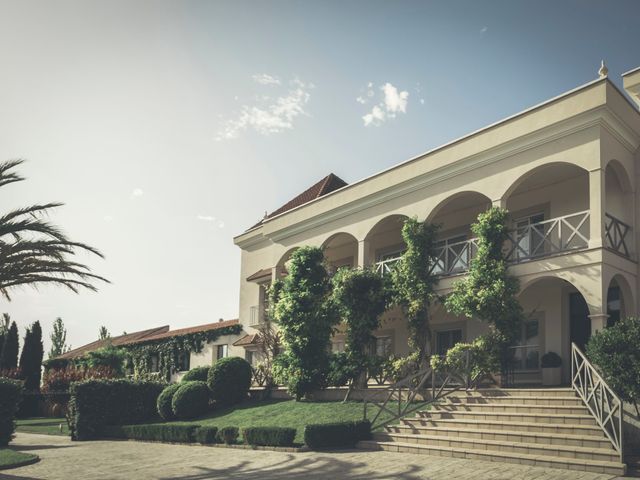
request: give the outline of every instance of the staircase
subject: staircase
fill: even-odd
[[[418,411],[415,417],[401,419],[400,425],[386,426],[383,432],[375,433],[372,440],[359,442],[359,448],[504,462],[543,467],[568,469],[617,475],[624,475],[625,467],[617,453],[581,400],[571,388],[536,389],[484,389],[454,392],[435,404],[427,411]]]

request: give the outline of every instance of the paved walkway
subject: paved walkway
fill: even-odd
[[[0,472],[0,480],[33,479],[72,480],[85,479],[124,479],[249,480],[293,479],[316,480],[320,479],[339,480],[375,480],[388,479],[411,480],[425,479],[434,480],[467,479],[480,480],[493,479],[516,480],[520,479],[553,480],[580,479],[584,480],[609,479],[611,476],[498,463],[386,452],[352,451],[326,453],[310,452],[291,454],[287,453],[123,441],[72,442],[66,437],[19,433],[12,444],[18,450],[35,453],[42,458],[37,464]]]

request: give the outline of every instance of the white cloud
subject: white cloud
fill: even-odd
[[[263,85],[281,85],[281,80],[276,77],[266,74],[256,74],[252,77],[255,82],[260,84]]]
[[[421,105],[424,105],[425,104],[425,100],[422,98],[419,100]]]
[[[486,26],[484,26],[480,29],[480,33],[483,34],[487,32],[488,31],[488,27]]]
[[[379,126],[388,119],[393,119],[400,113],[406,113],[409,96],[409,92],[405,90],[401,91],[391,83],[387,82],[379,89],[382,93],[381,98],[372,108],[370,112],[362,116],[364,126]],[[375,93],[372,82],[367,83],[367,96],[373,97]],[[360,103],[367,103],[359,100],[364,98],[359,96],[356,100]]]
[[[356,99],[357,102],[362,104],[366,104],[368,100],[367,99],[362,97],[363,96],[358,96]]]
[[[218,221],[218,227],[222,229],[222,227],[223,229],[225,225],[223,221]]]
[[[112,222],[114,218],[112,217],[114,216],[109,215],[105,215],[103,218],[105,222]]]
[[[272,99],[265,97],[256,100],[259,105],[243,105],[236,119],[228,119],[215,137],[216,141],[232,139],[237,138],[242,131],[251,129],[262,135],[267,135],[294,128],[294,121],[298,116],[306,114],[305,107],[310,98],[310,91],[314,84],[306,84],[295,78],[290,84],[289,90],[285,95]]]
[[[196,217],[198,220],[208,222],[214,222],[216,219],[216,217],[212,216],[198,214]]]
[[[136,198],[141,197],[144,195],[144,191],[140,188],[136,188],[132,191],[131,196],[132,198]]]

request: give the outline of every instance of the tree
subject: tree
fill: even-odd
[[[43,219],[51,210],[64,205],[60,203],[46,203],[16,209],[0,216],[0,294],[10,301],[10,291],[25,286],[37,287],[42,284],[51,284],[63,286],[77,293],[82,287],[93,291],[97,290],[92,281],[109,281],[90,272],[89,267],[71,259],[80,250],[103,257],[98,250],[85,244],[70,240],[59,228]],[[13,170],[23,161],[16,160],[0,163],[0,187],[25,180]]]
[[[99,330],[99,339],[101,340],[105,340],[111,337],[110,336],[110,335],[106,327],[107,326],[101,326]]]
[[[12,322],[5,336],[2,351],[2,355],[0,358],[0,369],[8,370],[17,368],[18,362],[19,343],[18,330],[16,323]]]
[[[302,247],[293,253],[288,267],[289,275],[284,279],[279,299],[275,308],[275,319],[281,330],[284,351],[275,359],[274,372],[277,379],[286,386],[290,394],[298,400],[314,390],[324,386],[329,357],[328,353],[331,334],[338,319],[329,306],[330,281],[324,263],[323,251],[315,247]]]
[[[273,373],[273,368],[274,360],[280,352],[280,337],[278,331],[274,328],[275,308],[279,300],[283,285],[281,280],[276,280],[269,288],[267,293],[269,301],[267,310],[262,321],[256,328],[259,336],[258,347],[262,359],[261,363],[256,366],[255,370],[257,375],[261,375],[264,380],[265,390],[269,393],[274,384]]]
[[[69,351],[70,347],[66,344],[66,340],[67,332],[64,326],[63,321],[59,316],[53,323],[53,330],[50,336],[51,344],[51,348],[48,354],[48,358],[51,359],[59,356]]]
[[[25,336],[19,364],[22,377],[25,381],[25,390],[30,391],[37,391],[40,389],[41,369],[44,352],[42,338],[42,330],[39,321],[35,321],[30,328],[27,328]]]
[[[407,319],[409,334],[409,345],[418,352],[418,365],[425,366],[431,339],[431,331],[429,325],[430,306],[436,298],[434,290],[437,283],[437,277],[431,272],[436,256],[436,244],[439,225],[419,222],[416,218],[406,219],[402,229],[402,236],[407,247],[404,253],[393,270],[391,275],[394,291],[394,302],[401,306]]]
[[[388,298],[383,279],[380,275],[371,270],[341,268],[332,279],[332,300],[346,326],[346,352],[349,362],[353,369],[351,381],[357,382],[357,388],[366,388],[366,374],[370,358],[370,346],[375,338],[372,334],[380,325],[380,317],[386,308]]]
[[[2,349],[4,344],[5,336],[9,328],[10,322],[10,316],[7,312],[2,314],[2,318],[0,321],[0,358],[2,358]]]
[[[513,343],[519,334],[524,315],[523,310],[516,297],[519,291],[519,280],[508,274],[508,265],[504,253],[503,246],[508,237],[507,222],[507,213],[504,209],[493,207],[479,215],[476,222],[470,228],[476,236],[478,246],[476,256],[472,259],[467,277],[454,284],[453,292],[446,298],[445,307],[451,313],[465,316],[469,318],[476,317],[489,323],[500,340],[502,360],[506,361],[507,346]]]

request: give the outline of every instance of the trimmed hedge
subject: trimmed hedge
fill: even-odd
[[[146,441],[153,441],[183,443],[194,443],[196,440],[196,433],[199,428],[197,425],[177,425],[155,424],[147,424],[145,425],[134,425],[110,426],[105,428],[105,436]]]
[[[216,436],[218,431],[217,427],[201,426],[195,432],[195,441],[202,444],[212,444],[216,443]]]
[[[6,446],[12,440],[16,425],[15,418],[20,405],[23,389],[23,385],[20,381],[4,378],[0,378],[0,446]]]
[[[250,427],[243,430],[243,437],[246,444],[262,446],[276,446],[287,447],[292,446],[296,433],[296,428],[278,427]]]
[[[216,435],[216,439],[218,443],[232,444],[237,442],[239,434],[239,429],[236,427],[227,426],[219,429]]]
[[[209,371],[207,383],[212,392],[212,397],[217,404],[225,406],[229,406],[241,402],[247,398],[252,379],[252,369],[250,364],[244,359],[237,357],[227,357],[216,361]]]
[[[179,388],[175,392],[172,401],[172,410],[176,418],[181,419],[188,419],[201,416],[208,411],[209,405],[210,392],[205,382],[194,381],[179,384]]]
[[[310,424],[305,427],[304,434],[305,444],[312,449],[351,448],[360,440],[366,440],[371,438],[371,423],[367,420],[344,422],[324,424]]]
[[[162,419],[167,420],[171,420],[175,418],[172,407],[172,402],[174,395],[178,389],[182,386],[179,382],[168,386],[164,388],[158,397],[157,402],[157,409],[158,413]]]
[[[210,367],[208,366],[203,366],[201,367],[197,367],[190,370],[183,376],[181,382],[198,381],[207,382],[208,378],[208,375]]]
[[[104,426],[112,425],[135,424],[157,419],[157,400],[166,384],[150,381],[135,381],[119,379],[117,380],[91,380],[73,383],[70,388],[71,397],[68,410],[68,419],[72,440],[87,440],[98,438],[103,435]]]

